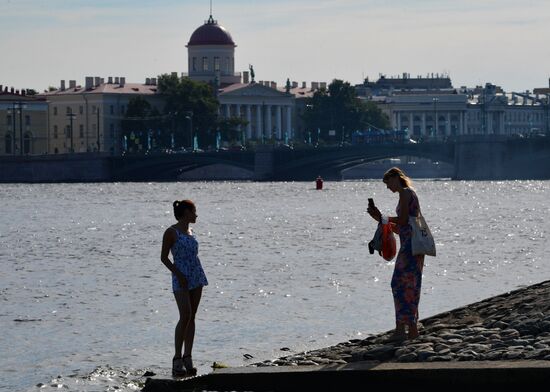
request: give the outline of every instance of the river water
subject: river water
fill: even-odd
[[[171,291],[171,276],[159,259],[162,233],[174,221],[171,206],[174,199],[190,198],[196,202],[198,218],[194,228],[200,247],[200,256],[210,283],[204,290],[197,318],[194,359],[200,373],[210,372],[213,361],[238,366],[332,345],[392,329],[394,313],[390,285],[393,263],[369,253],[367,247],[376,225],[366,213],[367,197],[372,197],[383,212],[394,211],[398,198],[379,181],[325,182],[324,190],[316,191],[313,182],[266,183],[236,182],[56,184],[0,184],[0,330],[0,390],[13,391],[59,390],[86,391],[140,390],[145,370],[169,377],[173,351],[172,346],[177,310]],[[527,285],[550,279],[546,240],[550,229],[548,196],[550,189],[549,181],[463,182],[439,180],[420,180],[415,183],[424,214],[436,239],[439,256],[426,258],[420,312],[422,318]]]

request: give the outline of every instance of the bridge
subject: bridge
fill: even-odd
[[[449,142],[367,144],[343,147],[335,147],[291,149],[277,148],[268,145],[260,146],[253,152],[222,152],[175,154],[153,156],[121,157],[112,158],[112,170],[114,178],[121,181],[136,180],[173,180],[185,173],[199,168],[214,165],[232,166],[248,171],[254,180],[310,181],[320,175],[326,179],[340,179],[343,170],[362,164],[392,157],[409,156],[428,159],[455,165],[455,179],[502,179],[525,178],[550,178],[550,137],[516,139],[500,136],[466,136]]]
[[[450,163],[455,167],[453,179],[476,180],[532,179],[550,179],[550,137],[512,138],[501,136],[476,136],[462,136],[450,142],[369,144],[344,147],[333,147],[290,149],[276,148],[266,145],[260,146],[254,151],[230,151],[190,153],[112,156],[95,154],[75,154],[61,155],[0,157],[0,182],[79,182],[102,181],[173,181],[186,178],[187,174],[210,167],[210,175],[199,179],[231,179],[231,171],[236,170],[247,174],[247,179],[257,180],[310,181],[320,175],[326,179],[340,179],[343,170],[362,164],[386,158],[405,156],[425,158],[435,161]],[[212,172],[221,174],[220,178],[211,177]]]

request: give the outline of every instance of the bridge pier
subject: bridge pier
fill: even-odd
[[[256,149],[254,159],[254,176],[256,181],[268,180],[272,179],[274,172],[274,150],[273,146],[269,145],[259,145]]]
[[[455,151],[455,175],[453,179],[458,180],[500,180],[508,178],[507,167],[507,149],[506,138],[497,136],[485,137],[478,135],[474,136],[463,136],[456,142]]]

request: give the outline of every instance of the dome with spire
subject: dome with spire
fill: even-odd
[[[201,26],[194,31],[187,45],[187,46],[210,45],[229,45],[234,47],[236,46],[229,32],[222,26],[217,23],[217,21],[212,18],[211,14],[209,19]]]

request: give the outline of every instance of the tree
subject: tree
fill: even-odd
[[[248,126],[248,121],[239,117],[233,117],[220,119],[218,122],[218,128],[220,131],[222,139],[229,141],[233,144],[237,141],[242,141],[242,134],[244,127]],[[241,131],[239,133],[239,126],[241,127]]]
[[[167,147],[169,143],[167,131],[161,131],[166,128],[166,125],[157,109],[141,96],[131,97],[129,101],[125,116],[121,123],[123,137],[126,137],[127,143],[127,148],[130,152],[147,150],[149,146],[149,140],[158,147]]]
[[[165,96],[166,100],[164,113],[172,118],[175,136],[177,145],[192,146],[192,137],[197,136],[201,144],[213,144],[219,103],[211,86],[202,82],[196,82],[184,77],[178,77],[177,74],[163,74],[158,77],[158,82],[159,92]]]
[[[340,141],[349,139],[352,132],[356,130],[365,129],[374,126],[378,128],[389,128],[389,120],[377,106],[372,102],[363,102],[358,98],[354,87],[347,82],[336,79],[328,86],[328,89],[322,89],[314,93],[313,97],[308,102],[303,118],[307,129],[311,131],[320,130],[320,137],[323,139],[330,139],[329,131],[334,129],[336,140]]]

